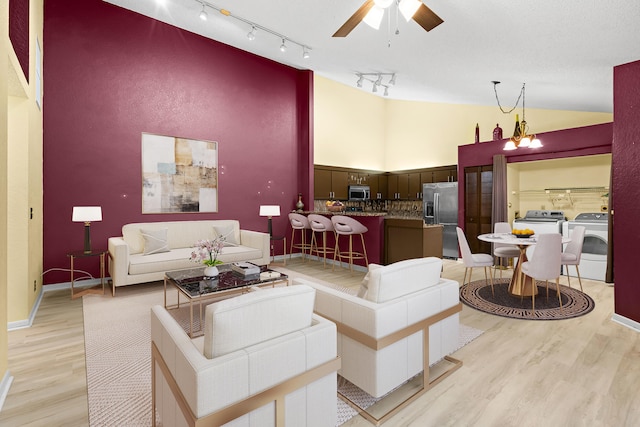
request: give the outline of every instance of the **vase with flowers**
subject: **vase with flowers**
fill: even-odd
[[[217,259],[224,245],[225,237],[219,237],[212,240],[206,239],[197,241],[194,246],[195,250],[191,254],[190,260],[196,262],[204,264],[206,267],[204,271],[204,276],[209,277],[217,277],[219,273],[217,266],[223,263],[223,262]]]

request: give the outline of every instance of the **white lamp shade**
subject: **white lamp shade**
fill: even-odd
[[[280,206],[278,205],[261,205],[260,207],[259,216],[268,216],[266,217],[280,216]]]
[[[74,222],[85,222],[102,221],[102,212],[100,206],[77,206],[73,207],[72,220]]]
[[[406,21],[410,21],[422,3],[418,0],[401,0],[399,4],[399,9]]]
[[[381,27],[380,26],[384,13],[384,9],[376,5],[374,5],[365,16],[363,20],[366,24],[377,30]]]

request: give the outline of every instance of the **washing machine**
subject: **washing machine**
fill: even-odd
[[[608,243],[608,225],[609,217],[608,213],[595,212],[597,213],[582,213],[577,215],[574,220],[567,221],[563,225],[563,236],[567,237],[571,237],[571,232],[576,226],[580,225],[585,227],[585,235],[579,268],[581,277],[596,280],[604,281],[606,276]],[[568,268],[571,276],[575,276],[575,270],[571,267],[563,266],[563,274],[566,275]]]
[[[515,229],[523,229],[527,228],[533,230],[536,235],[550,233],[562,233],[562,225],[566,222],[566,218],[564,212],[559,210],[529,210],[524,217],[515,219],[512,228]],[[527,258],[530,260],[535,250],[535,245],[531,245],[527,250]]]

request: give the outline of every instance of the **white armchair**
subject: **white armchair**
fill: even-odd
[[[172,426],[335,426],[337,414],[336,395],[336,373],[341,363],[336,354],[336,329],[334,324],[313,313],[315,290],[306,286],[290,286],[256,291],[209,305],[206,309],[204,337],[191,339],[163,306],[154,306],[151,311],[153,425]]]
[[[373,397],[380,397],[422,372],[422,388],[403,404],[409,403],[461,366],[461,362],[449,356],[458,346],[459,313],[462,309],[459,299],[459,284],[454,281],[440,278],[442,260],[434,257],[401,261],[387,266],[371,264],[358,296],[352,295],[330,287],[303,279],[294,279],[294,284],[308,284],[316,289],[315,312],[336,323],[338,330],[338,353],[341,357],[342,367],[339,374]],[[445,372],[435,378],[429,377],[429,365],[443,360],[448,366]],[[363,412],[363,416],[378,426],[394,413],[380,416]]]

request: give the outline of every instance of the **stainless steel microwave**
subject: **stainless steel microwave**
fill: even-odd
[[[351,201],[361,201],[370,199],[370,187],[362,185],[350,185],[348,188],[348,199]]]

